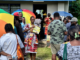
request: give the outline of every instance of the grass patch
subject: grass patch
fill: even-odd
[[[51,53],[51,49],[46,47],[44,48],[38,48],[37,57],[42,59],[43,60],[51,59],[52,54]]]
[[[51,53],[51,49],[46,47],[43,48],[39,47],[38,47],[36,56],[36,60],[51,60],[52,54]],[[28,53],[27,58],[30,58],[30,55]]]

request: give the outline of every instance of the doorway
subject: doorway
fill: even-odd
[[[38,13],[37,15],[36,11],[39,10],[43,10],[43,14],[46,13],[47,13],[47,4],[33,4],[33,11],[37,18]],[[44,15],[42,19],[46,18],[45,17]]]
[[[40,11],[44,10],[43,11],[41,16],[41,14],[40,14],[42,22],[41,25],[41,31],[40,35],[41,37],[39,38],[44,39],[45,38],[44,31],[45,30],[43,26],[44,24],[44,17],[45,19],[46,15],[43,15],[45,12],[47,14],[47,4],[33,4],[33,11],[36,16],[36,18],[39,14],[35,11],[39,10],[37,11],[41,13]]]

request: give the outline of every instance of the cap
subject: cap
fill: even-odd
[[[75,17],[74,17],[69,21],[73,22],[77,22],[79,20]]]

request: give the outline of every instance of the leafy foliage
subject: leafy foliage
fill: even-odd
[[[72,15],[80,19],[79,15],[80,17],[80,1],[78,0],[75,1],[74,0],[71,4],[71,5],[69,9],[70,9],[70,13],[72,13]]]

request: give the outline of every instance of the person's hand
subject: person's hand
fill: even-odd
[[[9,54],[7,54],[7,58],[10,60],[12,60],[12,56]]]
[[[35,28],[35,25],[33,25],[32,28]]]
[[[33,29],[30,29],[30,32],[33,33]]]

